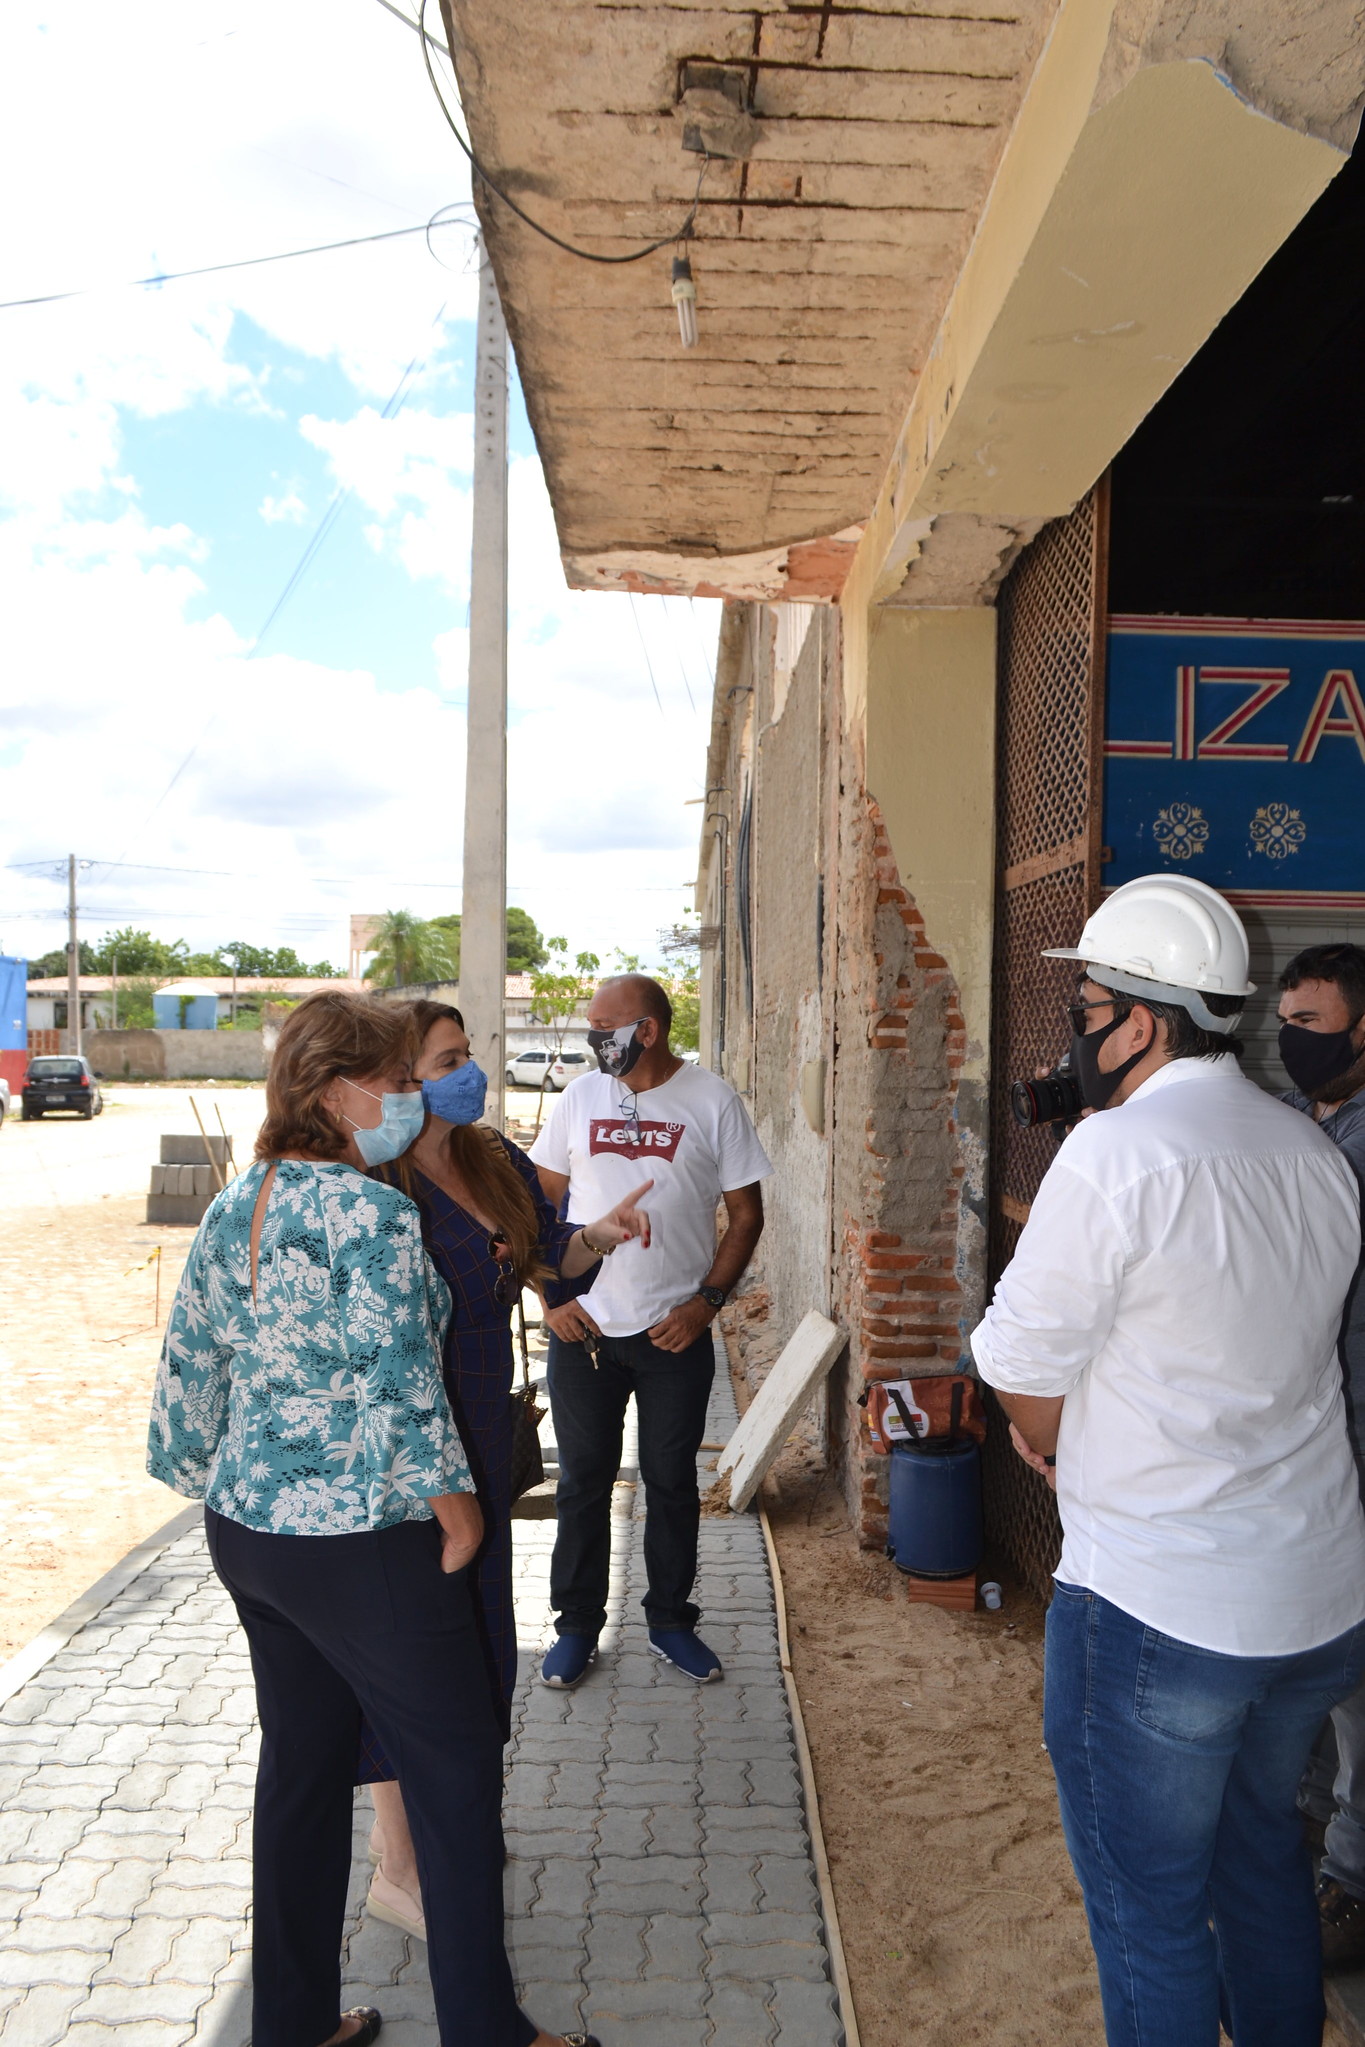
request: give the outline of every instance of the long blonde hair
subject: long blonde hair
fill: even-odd
[[[497,1131],[485,1125],[452,1126],[445,1141],[451,1165],[467,1185],[478,1208],[493,1220],[498,1236],[506,1242],[518,1279],[523,1286],[554,1276],[540,1255],[540,1224],[532,1194],[513,1164]],[[412,1018],[418,1037],[423,1041],[437,1021],[453,1021],[462,1032],[466,1027],[461,1012],[453,1006],[418,998],[402,1006]],[[413,1193],[411,1159],[406,1154],[397,1161],[404,1192]]]

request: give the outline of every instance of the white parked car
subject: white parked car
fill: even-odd
[[[573,1080],[590,1071],[597,1070],[597,1062],[590,1053],[576,1049],[566,1049],[551,1062],[549,1070],[549,1087],[556,1091],[561,1091]]]
[[[554,1056],[550,1048],[532,1048],[523,1051],[508,1060],[505,1071],[505,1082],[508,1087],[527,1087],[539,1090],[544,1083],[546,1071]]]
[[[11,1105],[11,1093],[8,1081],[0,1075],[0,1124],[3,1124],[5,1118],[9,1113]]]

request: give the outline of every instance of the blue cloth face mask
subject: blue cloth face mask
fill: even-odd
[[[381,1102],[382,1116],[379,1126],[362,1127],[355,1124],[353,1119],[345,1117],[354,1130],[356,1146],[364,1163],[371,1167],[392,1161],[408,1149],[420,1133],[426,1114],[422,1093],[385,1093],[379,1097],[370,1090],[360,1087],[360,1091]],[[350,1085],[359,1087],[359,1083],[351,1081]]]
[[[424,1080],[421,1085],[421,1099],[431,1114],[450,1124],[465,1125],[476,1122],[484,1111],[487,1089],[487,1076],[475,1061],[469,1061],[434,1080]]]

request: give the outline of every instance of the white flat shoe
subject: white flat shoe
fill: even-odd
[[[377,1869],[368,1892],[366,1909],[371,1917],[396,1927],[409,1936],[426,1942],[426,1928],[420,1900],[384,1877]]]

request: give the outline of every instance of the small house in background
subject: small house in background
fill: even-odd
[[[218,1027],[219,999],[213,988],[205,989],[200,982],[194,980],[168,984],[153,995],[155,1026],[158,1030],[214,1030]]]

